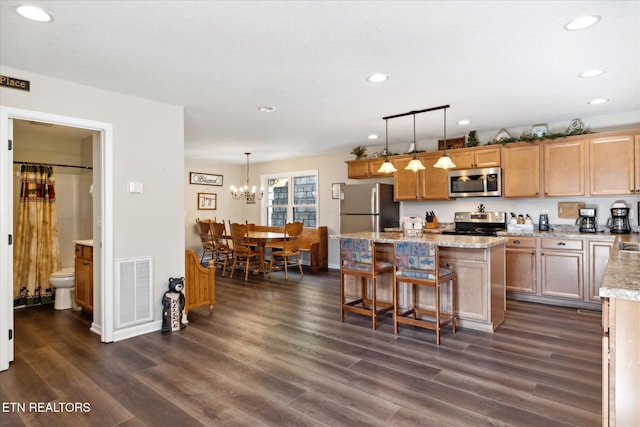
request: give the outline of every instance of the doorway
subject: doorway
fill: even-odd
[[[6,107],[0,107],[0,140],[7,141],[9,150],[0,150],[0,217],[0,227],[2,238],[0,245],[0,370],[6,370],[13,359],[13,331],[14,327],[13,300],[13,224],[13,140],[14,120],[23,120],[38,123],[44,123],[86,129],[94,132],[93,145],[93,203],[94,271],[94,319],[90,330],[100,335],[103,342],[113,342],[114,323],[113,308],[113,240],[113,195],[112,124]]]

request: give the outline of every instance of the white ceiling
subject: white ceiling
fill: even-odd
[[[185,107],[185,157],[227,163],[245,163],[244,152],[252,152],[252,163],[339,150],[350,151],[355,145],[384,145],[384,116],[447,104],[447,136],[462,136],[470,130],[485,131],[580,118],[587,124],[590,117],[640,111],[640,1],[172,1],[28,1],[50,12],[55,20],[47,25],[26,21],[15,13],[16,0],[0,1],[0,61],[1,65]],[[416,118],[418,140],[442,139],[443,129],[442,111],[421,114]],[[389,142],[393,144],[412,140],[411,117],[389,120]],[[597,25],[582,31],[567,31],[563,27],[570,20],[590,13],[603,17]],[[578,74],[590,68],[605,68],[606,74],[592,79],[578,79]],[[390,75],[387,83],[369,84],[365,78],[376,71]],[[598,97],[610,98],[612,102],[597,106],[587,105],[588,100]],[[259,113],[261,104],[277,107],[274,113]],[[474,121],[468,128],[455,125],[462,117]],[[376,144],[366,139],[371,132],[381,136]]]

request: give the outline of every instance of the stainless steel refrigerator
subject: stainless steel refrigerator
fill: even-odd
[[[385,227],[399,227],[399,203],[393,201],[393,184],[372,183],[366,184],[342,185],[340,197],[340,233],[345,233],[369,231],[382,231]]]

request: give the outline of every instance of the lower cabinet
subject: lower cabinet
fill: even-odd
[[[93,248],[90,246],[76,244],[75,255],[75,299],[77,304],[86,312],[90,314],[93,313],[93,260],[92,253]]]
[[[584,295],[584,283],[583,279],[584,275],[584,259],[583,244],[582,240],[560,239],[551,239],[541,238],[541,294],[556,297],[579,299],[583,299]]]
[[[506,303],[505,296],[505,265],[504,246],[501,245],[485,249],[479,249],[444,247],[440,247],[440,255],[441,265],[451,269],[457,274],[457,286],[455,293],[457,324],[475,329],[492,332],[503,322]]]
[[[509,237],[506,246],[506,285],[507,291],[535,294],[537,290],[536,238],[532,237],[523,237],[513,238]]]
[[[599,297],[599,290],[603,281],[605,271],[613,243],[612,241],[594,241],[590,240],[588,244],[589,249],[589,270],[588,274],[589,284],[589,290],[587,298],[593,301],[601,302],[601,297]]]

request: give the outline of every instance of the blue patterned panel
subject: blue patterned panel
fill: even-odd
[[[417,269],[405,268],[397,271],[396,274],[398,276],[412,278],[424,279],[431,280],[435,280],[435,270],[427,270]],[[452,273],[452,270],[444,268],[440,268],[440,277],[442,277]]]
[[[434,242],[410,242],[404,241],[395,243],[395,260],[397,269],[408,268],[420,270],[434,270],[435,266],[435,253],[436,247]]]
[[[356,263],[372,264],[372,248],[371,241],[367,239],[353,239],[347,238],[340,240],[341,256],[341,260],[346,261],[350,261]]]

